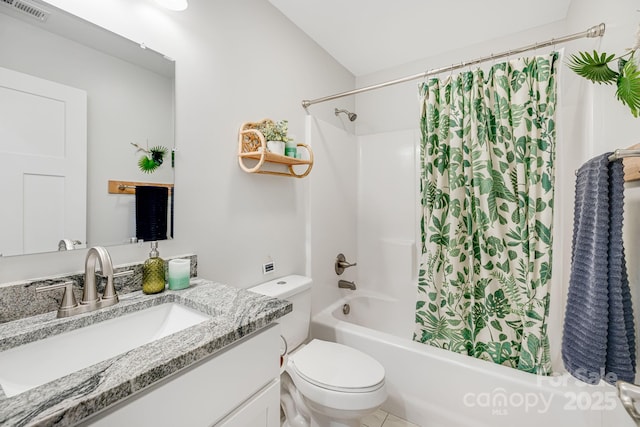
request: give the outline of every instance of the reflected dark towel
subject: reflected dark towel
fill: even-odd
[[[136,235],[137,239],[145,241],[167,240],[167,219],[168,187],[152,186],[136,186],[135,198],[136,220]]]
[[[591,384],[597,384],[601,378],[612,384],[617,380],[634,381],[636,364],[634,323],[622,236],[624,192],[624,175],[622,161],[609,162],[608,158],[611,153],[606,153],[587,162],[578,171],[576,182],[571,274],[565,315],[562,348],[562,357],[566,368],[575,377]]]

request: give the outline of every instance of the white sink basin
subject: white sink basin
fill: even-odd
[[[8,398],[92,365],[210,319],[211,317],[177,303],[166,303],[84,327],[13,348],[0,353],[0,385]]]

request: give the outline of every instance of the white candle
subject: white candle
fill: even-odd
[[[169,277],[168,282],[170,290],[177,290],[186,288],[189,286],[190,274],[190,259],[174,259],[169,261],[168,270]]]

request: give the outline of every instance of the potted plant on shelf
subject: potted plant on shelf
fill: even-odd
[[[267,142],[267,150],[275,154],[284,155],[285,149],[285,143],[291,140],[287,135],[288,129],[288,120],[283,120],[276,122],[270,120],[266,120],[257,128],[264,136]]]

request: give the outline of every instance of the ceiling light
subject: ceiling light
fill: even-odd
[[[177,11],[181,11],[185,10],[188,6],[187,0],[154,0],[156,3],[165,8],[170,10]]]

